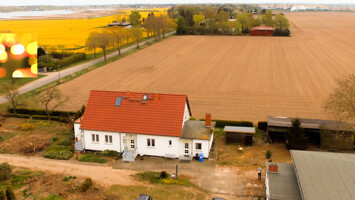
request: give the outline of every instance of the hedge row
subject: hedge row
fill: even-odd
[[[44,111],[46,110],[36,109],[18,108],[16,110],[17,115],[18,114],[35,115],[45,115],[46,117],[47,113]],[[51,116],[63,117],[67,117],[72,116],[76,114],[75,112],[63,111],[53,111],[51,114]],[[13,110],[14,109],[9,108],[8,111],[8,113],[14,113]]]
[[[84,53],[76,53],[78,54],[74,54],[68,57],[66,57],[60,60],[58,60],[58,64],[62,67],[67,66],[71,64],[76,63],[82,60],[86,59],[86,54]]]
[[[258,129],[265,131],[267,130],[267,122],[263,121],[259,121],[258,124]]]
[[[248,121],[236,121],[224,120],[212,119],[212,121],[216,122],[216,127],[219,128],[224,128],[226,126],[237,126],[252,127],[254,126],[252,122]],[[200,119],[200,121],[205,121],[205,119]]]
[[[4,115],[6,116],[4,117],[12,117],[19,118],[23,118],[27,119],[30,118],[30,115],[24,114],[20,114],[8,113]]]
[[[290,30],[289,29],[281,30],[283,29],[276,28],[273,33],[274,36],[290,36]]]
[[[29,119],[31,116],[31,115],[23,114],[19,114],[9,113],[5,115],[5,117],[9,117],[22,118]],[[69,122],[69,118],[67,117],[60,117],[56,116],[52,116],[49,118],[53,121],[65,122]],[[32,118],[32,119],[37,120],[48,120],[48,119],[47,115],[32,115]]]

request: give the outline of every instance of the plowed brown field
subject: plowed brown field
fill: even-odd
[[[90,90],[95,89],[99,90],[140,91],[187,94],[189,98],[193,116],[201,119],[205,112],[212,112],[212,118],[256,121],[265,120],[268,115],[298,117],[321,118],[327,118],[322,108],[323,103],[334,85],[336,78],[355,72],[355,13],[317,12],[286,13],[291,22],[292,37],[261,37],[239,36],[179,36],[168,39],[82,76],[59,86],[63,93],[71,97],[71,101],[64,106],[64,110],[78,110],[81,105],[86,103]]]

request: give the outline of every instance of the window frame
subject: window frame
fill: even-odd
[[[113,144],[113,139],[112,135],[105,135],[105,144]]]
[[[149,138],[147,138],[147,147],[154,148],[155,148],[155,139]]]
[[[202,150],[202,143],[195,143],[195,150]],[[199,144],[200,148],[197,148]]]
[[[95,143],[99,143],[100,139],[99,141],[99,134],[91,134],[92,136],[91,140],[92,138],[91,142]]]

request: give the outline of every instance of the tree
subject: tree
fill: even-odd
[[[196,25],[200,25],[202,21],[203,22],[205,20],[205,16],[203,15],[194,15],[193,18],[195,25],[198,24]]]
[[[292,120],[292,125],[286,132],[284,136],[286,141],[286,147],[289,149],[303,150],[307,149],[308,143],[308,137],[306,136],[302,127],[299,119],[294,119],[296,120]]]
[[[149,38],[150,34],[154,34],[154,24],[155,16],[153,12],[152,12],[150,13],[149,13],[147,18],[148,19],[144,20],[143,26],[146,30],[147,31],[147,35]]]
[[[244,12],[240,14],[239,13],[236,17],[236,19],[242,26],[242,32],[245,33],[249,33],[250,29],[250,19],[248,15],[246,15],[248,14]]]
[[[17,88],[14,84],[10,83],[3,83],[1,86],[4,93],[4,98],[10,101],[11,105],[12,105],[13,113],[16,113],[16,110],[17,106],[23,105],[22,100],[20,96]]]
[[[140,11],[132,11],[130,15],[129,16],[129,22],[130,22],[132,26],[136,26],[140,25],[140,22],[141,16],[139,12]]]
[[[339,120],[346,120],[351,122],[349,123],[354,123],[355,121],[355,74],[353,74],[342,79],[338,79],[336,87],[333,90],[326,101],[325,102],[325,110],[333,116],[337,118]]]
[[[216,16],[217,18],[217,14],[216,10],[209,6],[205,8],[204,13],[206,20],[207,31],[211,33],[214,33],[217,28],[218,24],[217,26],[217,21]]]
[[[142,28],[139,26],[134,26],[136,27],[132,27],[129,29],[131,34],[130,34],[133,40],[133,42],[134,40],[136,44],[138,49],[140,48],[139,44],[143,36]]]
[[[85,44],[89,51],[93,50],[94,52],[94,56],[96,59],[96,49],[97,47],[96,40],[95,38],[98,33],[99,32],[94,31],[96,32],[91,32],[89,35],[89,36],[86,41],[86,44]]]
[[[2,190],[0,190],[0,200],[5,200],[5,198],[6,196],[4,191]]]
[[[117,45],[117,47],[119,55],[121,55],[121,49],[122,43],[124,39],[126,36],[126,29],[123,27],[116,26],[118,27],[112,26],[114,27],[110,27],[109,30],[113,40]]]
[[[60,90],[53,86],[51,86],[44,90],[41,96],[40,97],[40,102],[45,108],[45,112],[47,113],[48,119],[49,120],[50,120],[50,116],[53,111],[57,108],[62,105],[69,100],[69,98],[64,96],[61,92]]]
[[[115,40],[114,39],[110,33],[106,31],[102,31],[102,32],[91,32],[86,42],[86,45],[89,47],[94,49],[97,48],[97,47],[102,49],[104,56],[104,60],[106,63],[106,50],[109,45],[113,43],[111,42]]]
[[[176,31],[178,35],[182,35],[187,34],[187,25],[185,20],[184,17],[180,16],[179,18],[178,16],[177,23],[177,27]]]
[[[159,16],[159,18],[161,23],[161,27],[163,35],[163,39],[165,37],[165,33],[170,31],[176,27],[176,24],[166,15],[163,15]]]
[[[267,10],[267,13],[266,14],[262,16],[261,20],[263,24],[267,26],[274,27],[273,15],[271,10]]]
[[[290,24],[289,23],[288,19],[283,15],[282,14],[279,14],[275,15],[274,21],[275,27],[284,31],[285,30],[289,29]]]

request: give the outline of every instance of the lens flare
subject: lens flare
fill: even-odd
[[[33,64],[37,64],[37,58],[35,57],[30,57],[28,61],[28,63],[31,67]]]
[[[0,54],[0,63],[5,63],[6,62],[8,57],[7,52],[2,52],[4,53]]]
[[[36,41],[34,42],[33,42],[27,45],[26,50],[27,50],[28,54],[33,55],[37,55],[37,41]]]
[[[33,64],[32,66],[31,64],[31,71],[33,74],[37,74],[38,73],[38,69],[37,64]]]
[[[0,78],[1,78],[6,76],[6,69],[0,67]]]
[[[18,44],[11,47],[11,53],[14,55],[20,55],[24,53],[25,49],[23,45],[22,44]]]
[[[13,78],[22,78],[23,76],[22,72],[18,70],[15,70],[12,75]]]
[[[4,51],[5,53],[5,46],[1,44],[0,45],[0,53],[1,55]]]

